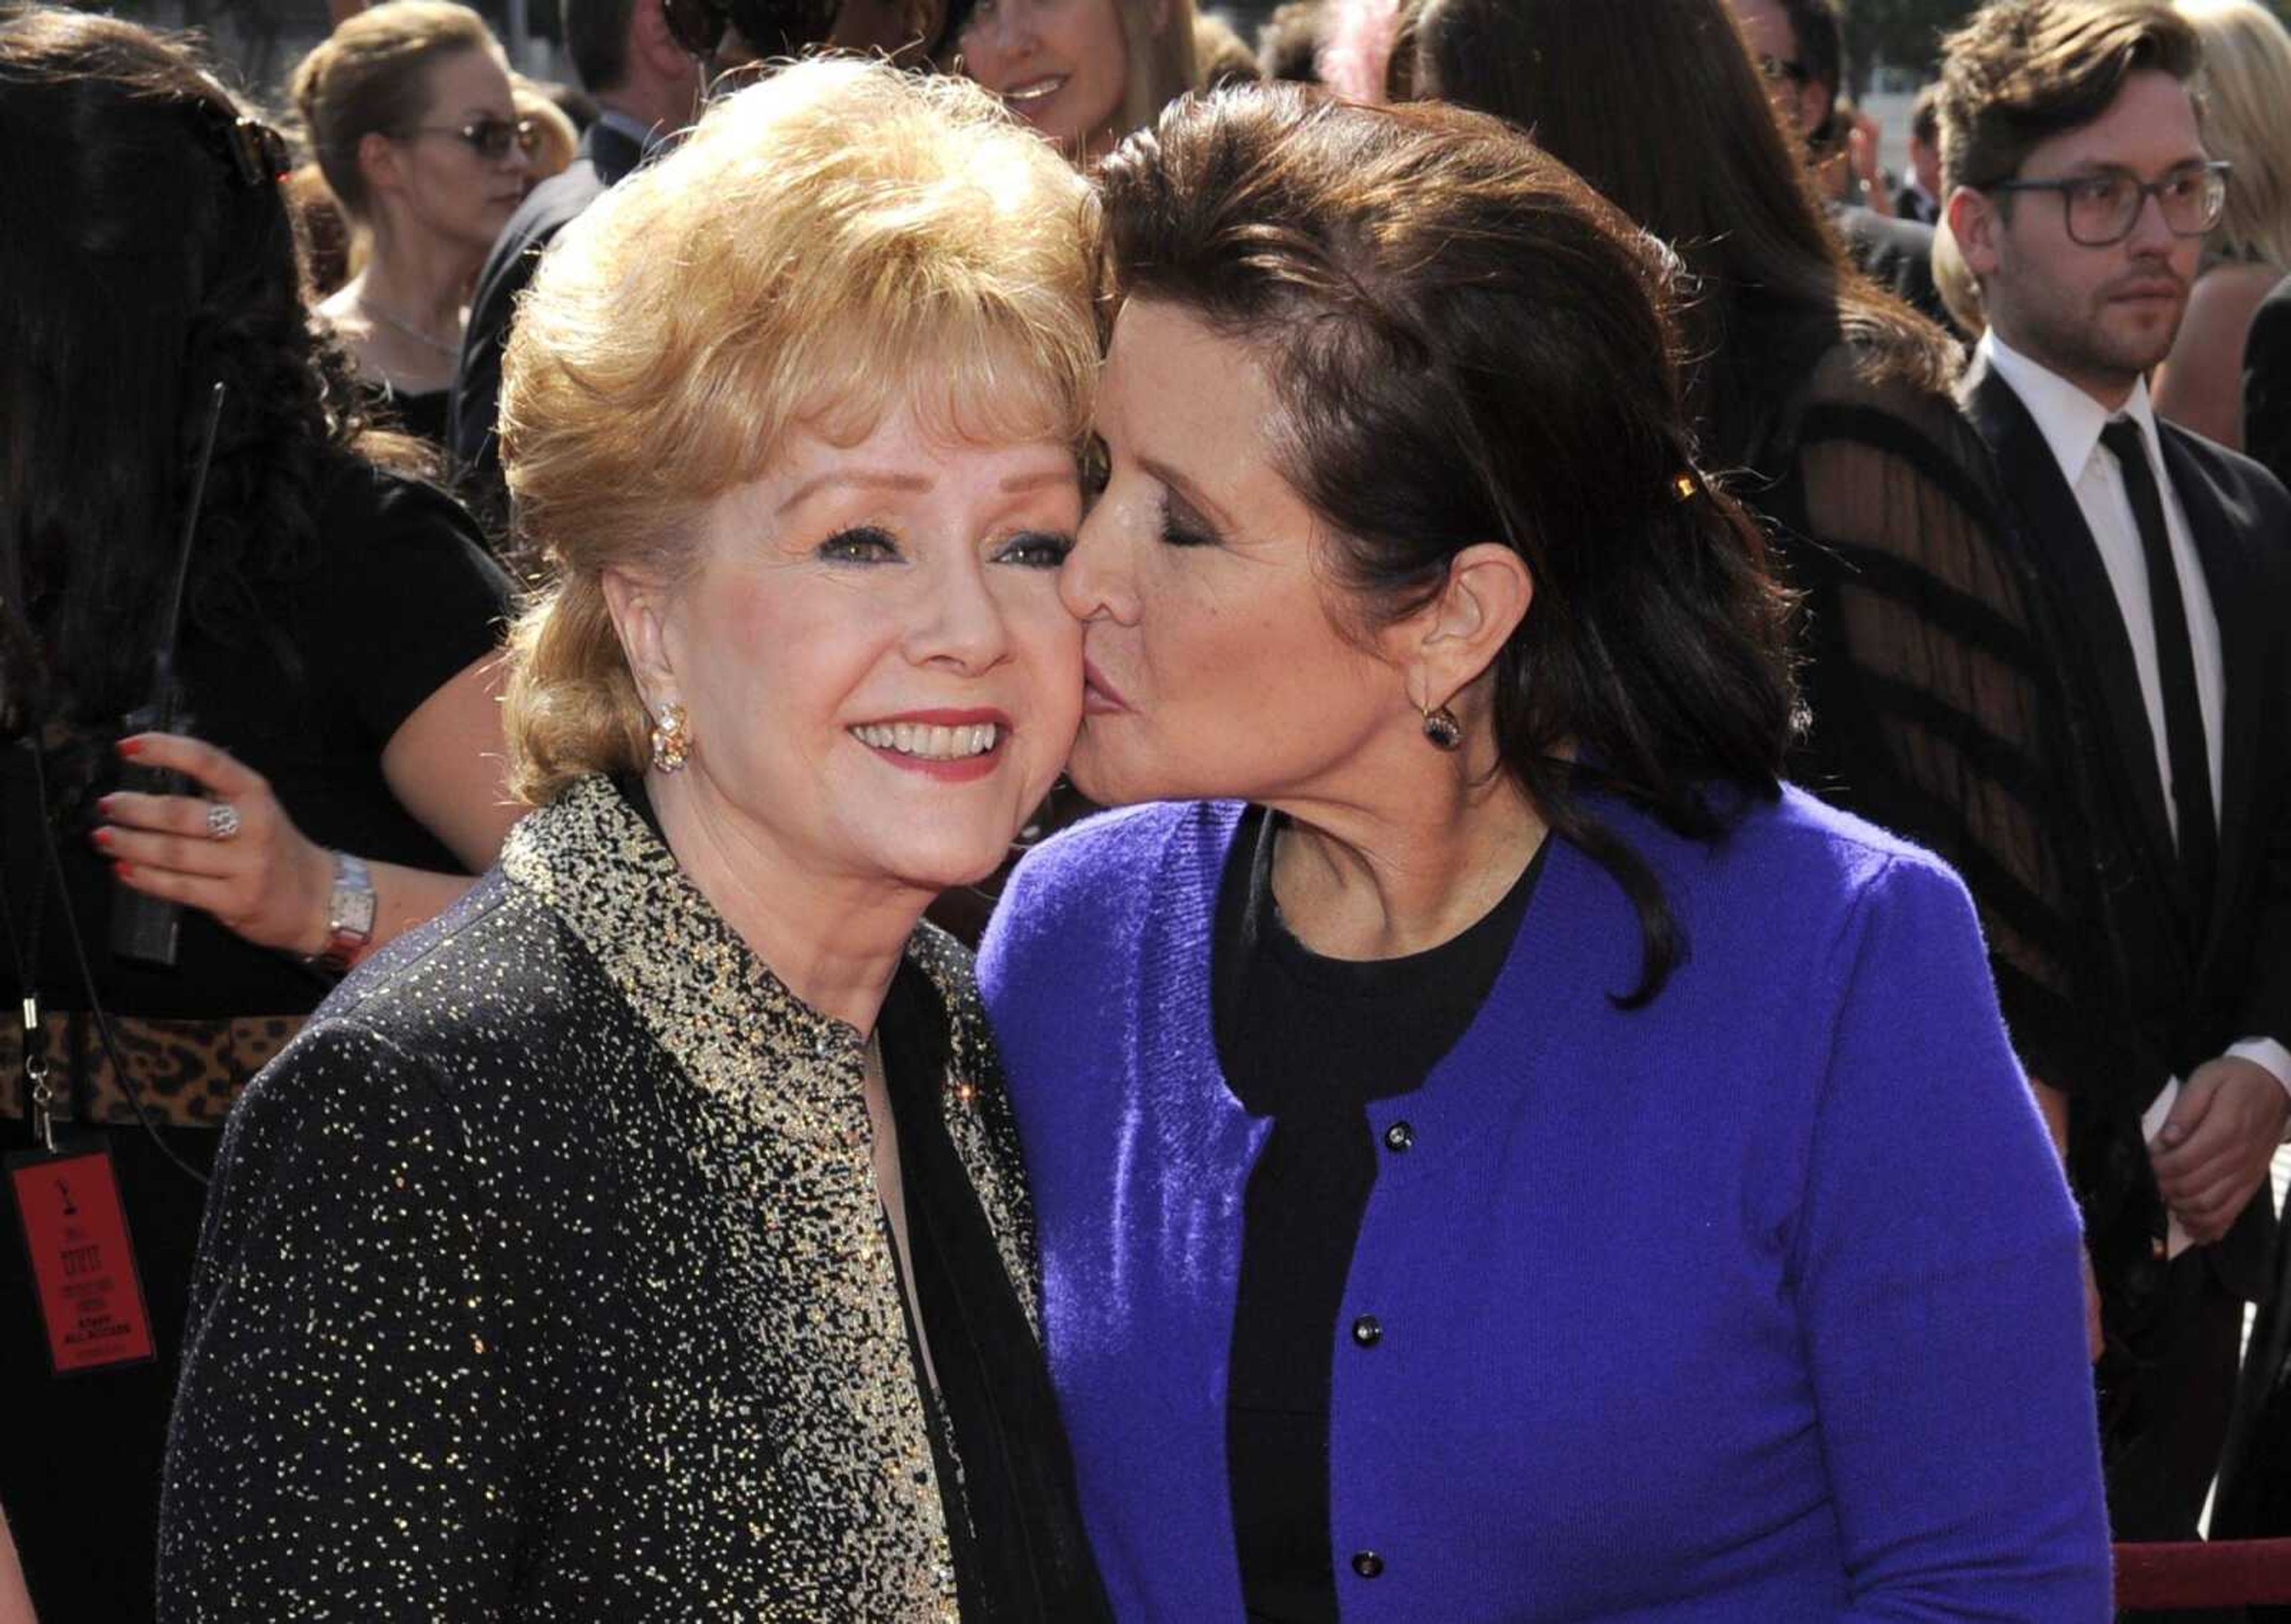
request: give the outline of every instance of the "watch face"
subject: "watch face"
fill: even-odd
[[[338,931],[353,935],[363,940],[372,936],[376,911],[376,898],[372,889],[337,889],[334,895],[334,912],[338,923]]]

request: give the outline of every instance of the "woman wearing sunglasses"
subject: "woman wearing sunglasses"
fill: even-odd
[[[405,428],[436,445],[446,444],[447,406],[462,338],[468,293],[486,253],[527,189],[528,123],[518,115],[504,53],[478,12],[446,0],[388,0],[346,20],[303,60],[293,76],[293,99],[325,177],[364,242],[365,264],[319,310],[332,320],[371,388],[389,401]]]

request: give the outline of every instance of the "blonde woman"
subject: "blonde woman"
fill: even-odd
[[[544,1617],[607,1620],[1089,1620],[1102,1609],[1035,1341],[1031,1216],[966,954],[920,919],[936,892],[989,872],[1065,761],[1082,702],[1079,639],[1056,583],[1081,514],[1076,458],[1097,360],[1081,180],[973,87],[847,60],[794,66],[715,105],[682,147],[610,191],[556,240],[529,293],[506,358],[502,430],[509,486],[556,583],[519,628],[507,722],[516,784],[535,807],[470,898],[350,985],[241,1101],[218,1165],[169,1460],[160,1581],[167,1616]]]
[[[961,68],[1082,165],[1103,157],[1122,136],[1150,123],[1164,105],[1194,87],[1194,7],[1192,0],[978,0],[957,35]]]
[[[366,249],[360,269],[318,307],[342,337],[366,380],[409,431],[441,446],[471,285],[490,247],[527,190],[534,125],[519,112],[502,50],[476,11],[448,0],[387,0],[345,20],[298,65],[291,82],[293,100],[321,170]]]
[[[2291,32],[2255,0],[2174,0],[2174,8],[2196,28],[2203,50],[2198,102],[2200,132],[2209,154],[2231,165],[2223,215],[2207,238],[2177,339],[2157,380],[2154,398],[2157,412],[2231,449],[2243,449],[2242,374],[2247,335],[2258,305],[2291,269]]]

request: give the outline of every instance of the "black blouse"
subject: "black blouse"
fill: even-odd
[[[1228,1087],[1249,1110],[1275,1123],[1248,1184],[1227,1403],[1229,1483],[1246,1609],[1250,1620],[1294,1624],[1338,1617],[1330,1533],[1329,1412],[1333,1357],[1346,1279],[1376,1176],[1378,1151],[1365,1112],[1368,1102],[1413,1092],[1470,1025],[1504,966],[1543,864],[1541,849],[1493,910],[1453,939],[1419,954],[1373,961],[1338,961],[1311,953],[1284,926],[1269,880],[1282,820],[1252,807],[1240,824],[1221,884],[1212,952],[1212,1009],[1217,1047]]]

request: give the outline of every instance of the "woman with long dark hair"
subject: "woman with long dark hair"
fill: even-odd
[[[314,338],[302,297],[278,139],[247,116],[188,51],[125,21],[41,8],[0,20],[0,144],[12,155],[0,213],[0,621],[5,623],[4,823],[5,983],[34,1015],[0,1038],[0,1128],[12,1153],[39,1136],[40,1119],[102,1139],[116,1161],[157,1347],[154,1363],[58,1378],[19,1245],[0,1244],[0,1383],[14,1397],[0,1459],[0,1492],[41,1611],[56,1619],[149,1617],[161,1449],[203,1194],[197,1180],[236,1090],[283,1043],[349,961],[462,891],[508,827],[492,658],[508,590],[458,508],[371,459],[404,446],[368,435],[341,353]],[[183,905],[173,964],[113,953],[107,919],[131,892]],[[182,737],[128,719],[152,696],[180,546],[189,529],[189,559],[173,670]],[[123,763],[188,773],[190,794],[122,788]]]
[[[2092,1021],[2112,968],[2094,954],[2075,731],[2030,563],[2000,514],[1990,462],[1949,393],[1960,364],[1954,341],[1854,270],[1813,194],[1724,0],[1431,0],[1418,38],[1424,92],[1506,117],[1676,253],[1692,291],[1681,311],[1685,392],[1701,454],[1774,529],[1781,573],[1803,597],[1797,644],[1810,726],[1788,763],[1793,781],[1934,851],[1965,878],[1979,910],[2014,1047],[2039,1089],[2056,1143],[2065,1143],[2066,1098],[2112,1051]]]
[[[1086,712],[1070,771],[1093,799],[1136,806],[1053,838],[1022,862],[981,952],[981,981],[1015,1100],[1041,1226],[1045,1333],[1093,1543],[1118,1615],[1162,1620],[2102,1618],[2109,1552],[2078,1310],[2076,1218],[2005,1036],[1963,886],[1931,856],[1781,784],[1795,712],[1780,592],[1751,516],[1699,472],[1675,365],[1666,254],[1500,120],[1447,107],[1362,108],[1280,86],[1181,103],[1100,167],[1113,334],[1097,411],[1107,481],[1060,578],[1085,631]]]

